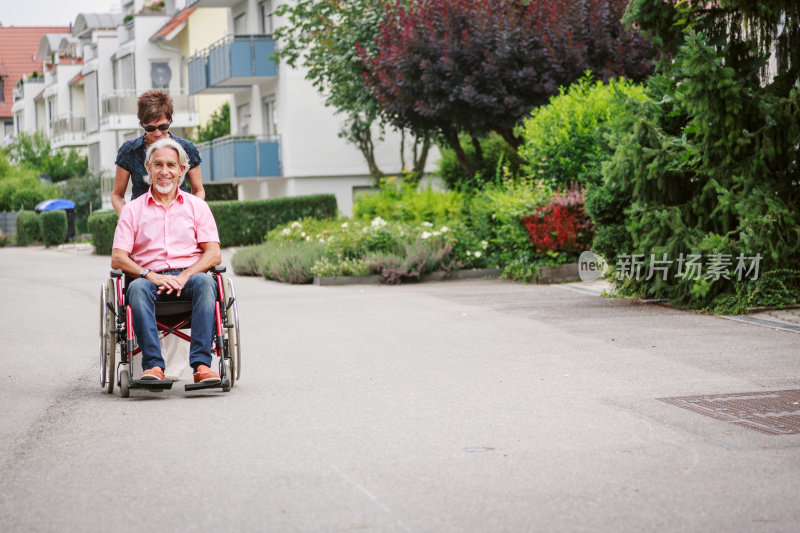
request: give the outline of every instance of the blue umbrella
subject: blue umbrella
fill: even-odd
[[[52,200],[47,200],[40,203],[35,207],[35,211],[38,212],[54,210],[63,210],[74,209],[76,204],[70,200],[62,199],[50,199]]]

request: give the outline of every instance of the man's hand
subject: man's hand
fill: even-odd
[[[176,291],[176,296],[180,297],[181,292],[188,278],[183,275],[183,272],[176,276],[174,275],[167,275],[151,272],[147,275],[146,279],[158,286],[158,294],[165,292],[170,295],[173,291]]]

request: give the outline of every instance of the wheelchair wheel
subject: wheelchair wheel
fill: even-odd
[[[117,348],[116,341],[116,334],[112,332],[116,326],[115,313],[111,310],[116,308],[116,293],[113,279],[109,279],[105,286],[101,286],[100,311],[100,374],[101,387],[105,388],[107,393],[112,393],[114,388],[115,380],[115,356]]]
[[[128,368],[124,368],[119,372],[120,386],[120,398],[128,398],[130,393],[130,374]]]
[[[241,365],[241,359],[239,325],[238,303],[233,282],[231,278],[225,278],[224,291],[225,304],[228,308],[227,322],[231,327],[227,328],[229,353],[231,368],[231,379],[232,387],[234,381],[240,379]]]
[[[224,376],[228,378],[229,386],[222,388],[223,392],[228,392],[234,387],[235,380],[232,369],[232,360],[228,358],[224,358],[223,362],[224,368]]]

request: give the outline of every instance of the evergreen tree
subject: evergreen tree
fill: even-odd
[[[754,2],[747,0],[689,1],[633,0],[628,15],[662,51],[659,73],[648,82],[650,100],[639,106],[640,119],[605,171],[610,186],[630,199],[627,228],[634,244],[629,253],[643,255],[642,277],[626,276],[621,285],[634,293],[668,298],[683,304],[731,312],[760,303],[779,305],[799,298],[800,275],[800,161],[800,0]],[[680,276],[675,265],[665,281],[660,274],[648,280],[645,275],[665,254],[671,261],[701,253],[703,273],[683,271]],[[760,273],[757,281],[752,270],[744,280],[735,270],[739,258],[756,258]],[[713,267],[730,260],[728,276],[714,276]]]

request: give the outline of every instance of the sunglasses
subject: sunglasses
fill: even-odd
[[[165,123],[167,124],[163,124],[156,126],[151,125],[143,126],[142,127],[145,131],[151,133],[155,131],[157,129],[163,132],[168,130],[171,124],[172,123]]]

